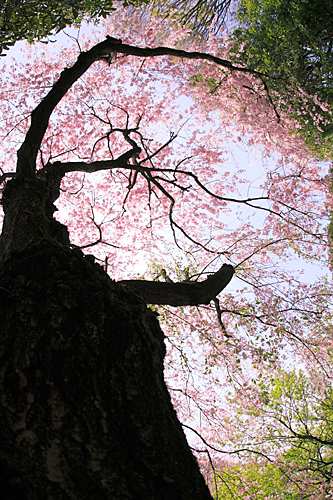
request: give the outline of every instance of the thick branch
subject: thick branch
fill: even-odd
[[[189,52],[184,50],[167,47],[145,48],[132,46],[130,45],[119,43],[120,41],[108,36],[106,42],[102,42],[95,47],[101,46],[107,42],[111,42],[114,53],[115,52],[128,55],[132,55],[143,58],[169,55],[186,59],[206,60],[215,63],[216,65],[224,67],[231,70],[251,74],[260,78],[264,77],[268,78],[281,80],[281,78],[275,77],[271,77],[266,74],[246,67],[233,65],[230,61],[204,52]],[[109,55],[108,50],[105,55]]]
[[[124,153],[116,159],[112,159],[95,161],[89,163],[81,161],[79,162],[56,162],[53,164],[55,168],[60,169],[63,174],[76,171],[80,171],[88,173],[92,173],[97,172],[103,170],[108,170],[116,168],[134,168],[134,166],[127,163],[130,159],[140,154],[141,150],[139,147],[137,147]]]
[[[129,160],[139,155],[142,150],[138,147],[137,147],[124,153],[116,159],[102,160],[89,163],[83,162],[67,162],[63,163],[59,161],[47,164],[42,169],[38,171],[38,177],[42,179],[46,179],[48,184],[49,193],[52,201],[55,201],[59,195],[59,187],[62,179],[66,173],[77,171],[80,171],[88,173],[92,173],[103,170],[110,170],[116,168],[133,168],[133,166],[128,164]]]
[[[193,281],[176,283],[166,283],[154,281],[134,280],[124,280],[117,283],[128,286],[138,291],[147,304],[178,306],[190,306],[202,304],[209,304],[229,283],[234,273],[234,269],[231,265],[223,264],[219,271],[209,277],[204,281],[200,282]]]

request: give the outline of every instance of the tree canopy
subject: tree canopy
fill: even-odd
[[[331,197],[326,165],[314,161],[303,138],[294,133],[298,123],[283,105],[277,108],[262,70],[229,61],[227,47],[222,47],[219,38],[189,39],[187,29],[176,29],[165,20],[151,18],[143,23],[139,14],[123,12],[107,19],[94,39],[78,43],[58,54],[31,48],[30,56],[23,64],[12,65],[1,77],[1,182],[4,188],[4,212],[12,204],[11,220],[6,213],[1,245],[4,260],[17,248],[25,249],[42,239],[57,240],[56,225],[43,224],[44,218],[57,208],[57,219],[68,226],[69,235],[63,235],[63,243],[92,254],[113,278],[140,291],[181,280],[178,289],[201,290],[228,270],[229,276],[211,297],[181,303],[157,301],[151,305],[159,315],[167,342],[166,377],[180,419],[208,477],[212,466],[221,475],[229,492],[228,476],[241,474],[250,482],[259,469],[268,485],[273,477],[286,478],[279,459],[297,474],[304,465],[304,457],[297,455],[299,442],[308,450],[307,459],[315,463],[318,453],[319,428],[316,423],[330,397],[329,385],[332,376],[331,349],[331,289],[325,273],[330,259],[327,232]],[[304,425],[303,406],[312,405],[308,415],[313,438],[309,446],[304,439],[278,453],[281,408],[288,423],[290,401],[296,405],[296,432]],[[263,160],[248,170],[232,157],[238,145],[247,152],[256,147]],[[311,469],[318,488],[306,493],[314,500],[327,493],[326,478],[319,467]],[[13,237],[14,230],[32,220],[31,238]],[[305,375],[285,374],[288,361],[305,367]],[[325,394],[321,405],[309,389],[312,379],[317,381],[319,394]],[[146,260],[149,264],[148,270],[135,276],[135,263]],[[15,193],[23,186],[27,193],[15,206]],[[266,454],[274,463],[258,463],[254,457]],[[34,220],[30,218],[35,203],[43,203]],[[233,457],[251,457],[248,467]],[[242,406],[238,418],[234,417],[238,402]],[[273,445],[267,452],[262,444],[263,440]],[[310,265],[310,279],[302,277]],[[274,494],[268,486],[262,495]]]

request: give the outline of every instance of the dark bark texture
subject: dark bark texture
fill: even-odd
[[[163,379],[163,360],[165,352],[162,332],[155,316],[139,296],[111,280],[92,257],[84,257],[80,251],[74,251],[45,241],[11,257],[1,266],[0,287],[0,385],[1,389],[0,412],[0,499],[5,500],[156,500],[205,500],[211,497],[178,421]]]

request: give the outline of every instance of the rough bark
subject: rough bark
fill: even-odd
[[[69,235],[66,227],[58,222],[53,218],[53,214],[56,209],[53,203],[54,199],[51,198],[48,183],[35,177],[26,179],[13,179],[6,184],[1,201],[5,215],[2,231],[0,238],[0,265],[4,263],[14,255],[37,246],[44,241],[51,241],[55,244],[62,245],[68,248],[70,247]]]
[[[189,448],[173,408],[163,378],[163,359],[165,352],[162,333],[156,318],[139,296],[111,280],[98,265],[79,251],[72,251],[45,242],[10,258],[1,269],[0,308],[1,341],[0,348],[0,384],[1,388],[0,421],[0,497],[4,500],[104,500],[137,500],[141,499],[158,500],[203,500],[211,497]]]

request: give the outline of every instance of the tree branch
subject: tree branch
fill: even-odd
[[[109,55],[115,52],[127,55],[131,55],[144,58],[168,55],[174,56],[186,59],[192,59],[205,60],[233,71],[248,73],[260,78],[267,76],[259,72],[243,67],[235,66],[229,61],[206,53],[196,52],[189,52],[182,50],[165,47],[149,48],[142,48],[124,44],[119,40],[108,36],[106,40],[96,45],[86,52],[81,52],[75,64],[70,68],[65,68],[62,72],[59,79],[49,92],[31,114],[31,124],[24,141],[18,152],[17,171],[17,178],[24,177],[32,177],[35,172],[37,155],[44,135],[48,125],[50,116],[57,105],[71,87],[88,69],[97,60],[107,60]]]
[[[223,264],[219,271],[201,282],[193,281],[174,283],[166,283],[154,281],[134,280],[122,280],[117,283],[127,286],[137,291],[142,297],[147,304],[178,306],[192,306],[202,304],[208,304],[228,285],[235,271],[231,265]]]
[[[66,173],[77,171],[92,173],[104,170],[110,170],[116,168],[132,169],[134,166],[128,164],[129,160],[138,156],[141,152],[141,148],[137,146],[121,155],[115,159],[101,160],[88,163],[82,161],[78,162],[62,162],[58,161],[53,163],[47,163],[43,168],[39,170],[37,174],[39,178],[43,178],[47,180],[49,190],[52,201],[55,201],[59,195],[59,187],[62,179]]]
[[[8,178],[12,178],[16,176],[16,173],[14,172],[6,172],[8,173],[3,173],[0,177],[0,185]]]

